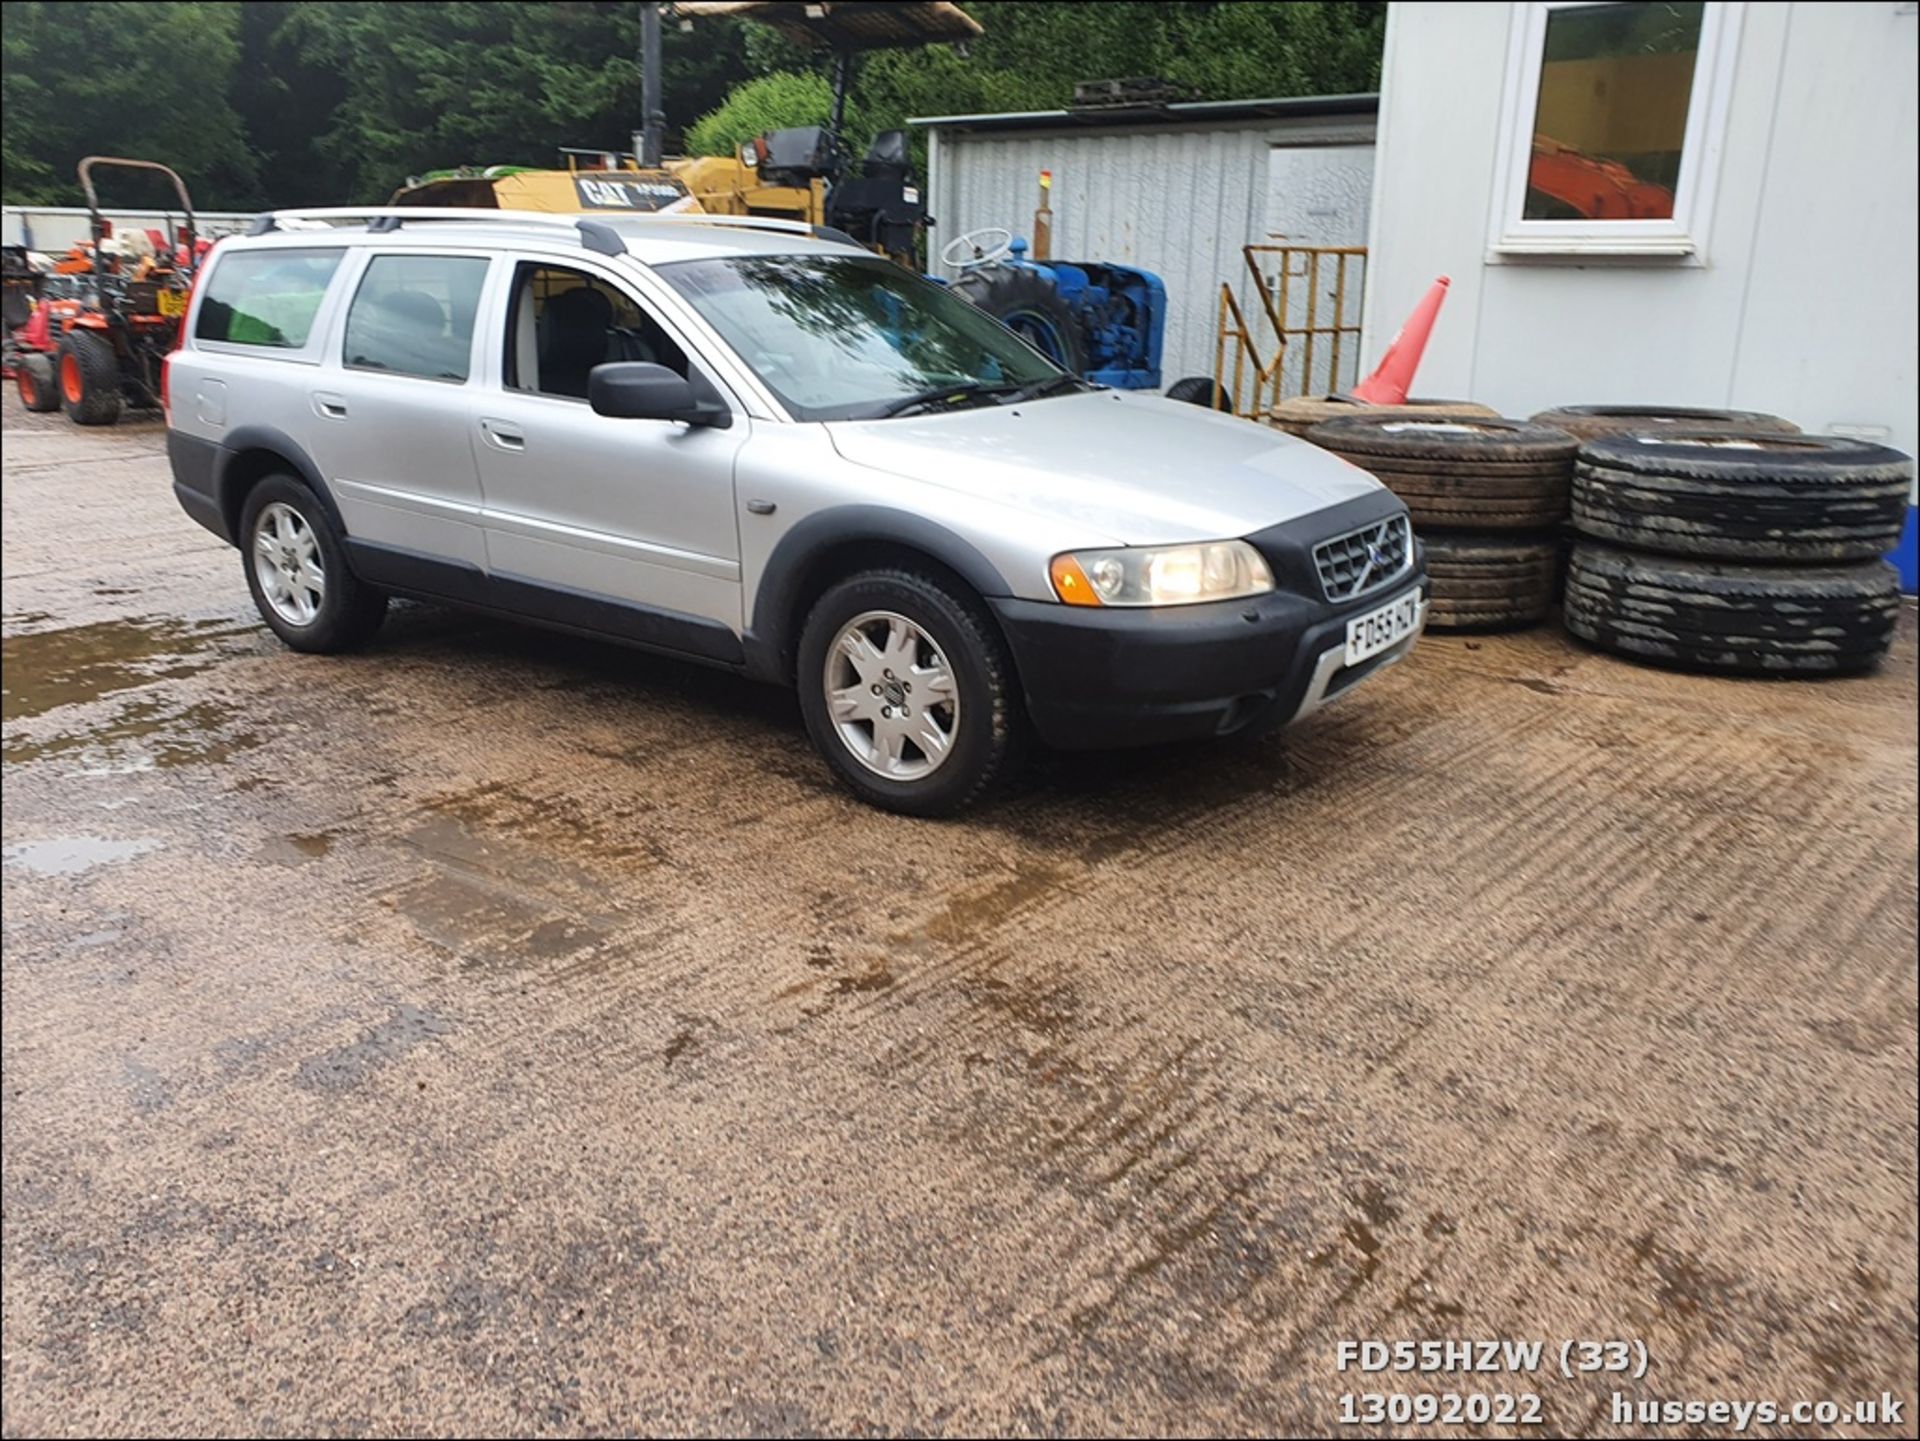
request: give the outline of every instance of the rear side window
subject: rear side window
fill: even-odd
[[[340,249],[277,249],[231,252],[219,258],[207,281],[194,332],[197,339],[296,350],[306,345],[317,311],[344,252]]]
[[[348,366],[447,381],[465,381],[469,374],[476,311],[490,260],[483,257],[423,255],[389,255],[371,259],[347,316],[343,361]]]

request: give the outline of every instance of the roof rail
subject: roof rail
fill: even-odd
[[[531,226],[569,230],[578,234],[585,248],[609,255],[625,254],[625,244],[617,232],[601,220],[582,216],[519,210],[417,206],[413,207],[336,207],[280,210],[258,215],[246,230],[252,236],[283,230],[282,222],[292,222],[297,226],[315,223],[363,223],[371,233],[391,232],[408,223],[429,222],[489,223],[511,227]]]
[[[520,210],[415,206],[341,207],[278,210],[256,216],[246,234],[258,235],[281,230],[283,221],[294,225],[363,223],[375,234],[399,229],[403,224],[426,222],[488,223],[512,227],[532,226],[576,231],[587,248],[610,255],[625,253],[625,242],[605,219],[571,214]],[[860,246],[855,238],[833,227],[768,216],[714,214],[703,212],[633,212],[607,217],[787,233]]]

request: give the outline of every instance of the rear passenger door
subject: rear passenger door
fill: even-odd
[[[313,458],[331,488],[364,566],[382,575],[404,566],[415,585],[458,593],[477,582],[487,560],[480,518],[481,494],[469,431],[477,368],[475,352],[493,256],[476,253],[410,251],[366,254],[358,275],[348,277],[351,294],[327,363],[311,376],[309,396]],[[368,545],[403,555],[366,555]]]
[[[556,619],[722,660],[737,660],[741,610],[733,466],[750,424],[736,399],[729,429],[599,416],[587,404],[587,376],[596,364],[624,360],[654,361],[685,375],[693,364],[681,337],[666,328],[638,295],[609,269],[526,258],[516,261],[495,331],[500,347],[476,400],[472,425],[482,484],[492,589],[511,603]]]

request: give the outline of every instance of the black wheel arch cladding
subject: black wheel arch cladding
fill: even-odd
[[[799,521],[784,534],[769,554],[753,597],[745,643],[749,671],[765,679],[790,682],[809,599],[841,578],[819,569],[838,553],[855,554],[862,545],[893,547],[922,555],[955,575],[982,598],[1011,595],[1012,588],[995,565],[971,543],[939,523],[911,512],[873,505],[847,505],[816,512]],[[855,559],[851,569],[870,568]]]

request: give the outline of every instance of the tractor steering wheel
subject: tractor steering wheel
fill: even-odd
[[[1011,255],[1014,238],[1013,232],[1003,227],[987,227],[961,234],[943,247],[940,257],[943,263],[963,271],[995,264]]]

